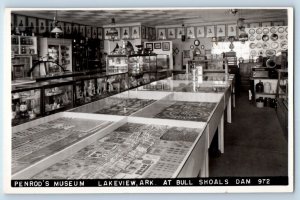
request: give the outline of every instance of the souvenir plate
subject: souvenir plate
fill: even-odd
[[[251,35],[249,38],[250,41],[254,41],[255,40],[255,36]]]
[[[260,42],[259,41],[256,45],[257,48],[262,48],[262,43]]]
[[[281,35],[279,36],[280,40],[285,40],[286,38],[286,36],[285,35]]]
[[[256,36],[256,40],[261,40],[262,38],[262,36],[260,34]]]
[[[269,49],[269,46],[271,46],[267,43],[263,43],[263,49]]]
[[[271,45],[272,50],[273,49],[277,49],[279,47],[279,43],[277,42],[272,42]]]
[[[261,34],[262,33],[262,29],[260,28],[259,27],[256,31],[257,34]]]
[[[255,30],[254,29],[250,29],[249,32],[250,34],[254,34],[255,32]]]
[[[270,30],[271,33],[276,33],[277,31],[276,27],[272,27]]]
[[[283,40],[280,44],[280,47],[283,49],[287,49],[288,47],[288,42],[284,40],[284,42]]]
[[[273,41],[277,41],[278,39],[278,35],[274,33],[271,35],[271,40]]]
[[[286,27],[285,30],[286,33],[288,33],[288,27]]]
[[[256,44],[254,43],[250,43],[249,47],[252,49],[254,49],[256,46]]]
[[[268,34],[269,32],[269,28],[264,28],[263,30],[263,34]]]
[[[274,50],[266,50],[266,56],[272,56],[276,54],[276,51]]]
[[[278,30],[279,33],[283,33],[284,32],[284,28],[283,27],[279,27]]]
[[[263,35],[262,38],[262,40],[266,42],[267,41],[269,40],[269,36],[267,35]]]
[[[255,50],[251,50],[250,53],[251,56],[256,56],[257,52]]]

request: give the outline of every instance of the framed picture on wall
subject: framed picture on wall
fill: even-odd
[[[65,23],[65,34],[71,35],[72,33],[72,27],[71,23]]]
[[[162,42],[162,50],[165,51],[170,51],[170,42]]]
[[[225,37],[226,35],[225,29],[225,25],[217,25],[217,37]]]
[[[122,27],[121,36],[122,39],[129,39],[130,37],[129,27]]]
[[[73,24],[72,27],[72,33],[74,34],[78,34],[79,30],[79,25],[77,24]]]
[[[184,27],[179,27],[181,28],[177,28],[177,39],[181,39],[182,35],[186,34],[185,33],[185,31]]]
[[[170,39],[175,39],[176,38],[175,29],[176,28],[168,28],[167,31],[167,38]]]
[[[149,50],[153,51],[153,43],[146,43],[146,48],[151,49]]]
[[[85,37],[86,36],[86,32],[85,28],[86,28],[84,25],[80,25],[79,29],[80,27],[80,30],[79,31],[82,36]]]
[[[159,28],[158,31],[158,38],[159,40],[163,40],[166,39],[166,29],[162,28]]]
[[[205,37],[205,30],[204,26],[200,26],[202,27],[196,27],[196,37],[198,38]]]
[[[37,18],[29,17],[28,18],[28,26],[32,32],[33,33],[35,33],[36,35],[37,31]]]
[[[271,26],[271,22],[263,22],[261,23],[262,27],[270,27]]]
[[[106,40],[110,39],[110,36],[108,35],[110,28],[105,28],[104,31],[104,39]]]
[[[52,20],[47,20],[48,24],[48,31],[50,34],[53,29],[54,27],[54,21]]]
[[[15,15],[11,13],[11,30],[14,30],[15,28]]]
[[[121,28],[116,28],[118,34],[116,38],[118,40],[122,39],[121,38]]]
[[[273,26],[284,26],[284,22],[282,21],[275,21],[277,22],[273,22]]]
[[[101,40],[103,40],[103,28],[99,27],[97,29],[97,38]]]
[[[18,27],[19,31],[23,32],[24,30],[25,32],[26,24],[26,17],[25,16],[17,15],[16,18],[17,19],[16,22],[17,22],[16,27]]]
[[[188,39],[193,38],[195,38],[195,28],[193,27],[187,27],[187,37]]]
[[[92,37],[93,39],[97,39],[97,27],[92,27]]]
[[[38,19],[38,32],[39,34],[43,34],[46,33],[46,19]]]
[[[133,27],[132,28],[132,32],[131,33],[132,39],[139,39],[140,37],[140,27],[139,26],[135,26]]]
[[[155,43],[154,44],[154,49],[161,49],[161,43],[159,42]]]
[[[258,28],[259,26],[259,22],[253,22],[255,23],[250,23],[249,26],[251,28]]]
[[[215,37],[215,26],[211,25],[212,26],[207,26],[206,29],[206,37]]]
[[[151,28],[152,30],[152,40],[156,40],[156,29],[155,28]]]
[[[190,58],[190,50],[183,50],[183,57],[186,58]]]
[[[152,28],[151,27],[147,27],[147,32],[146,37],[149,37],[146,39],[152,40],[153,39],[152,36],[153,38],[152,33]]]
[[[142,39],[146,39],[146,27],[145,26],[141,26],[141,35]]]
[[[92,38],[92,33],[91,26],[86,26],[86,37],[91,38]]]
[[[237,28],[236,24],[230,24],[229,26],[228,24],[227,31],[227,35],[228,37],[232,36],[236,37],[237,35],[237,29],[235,28]]]

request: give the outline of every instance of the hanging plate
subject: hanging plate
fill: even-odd
[[[273,49],[277,49],[279,47],[279,43],[277,42],[272,42],[271,45],[272,50]]]
[[[269,32],[269,28],[264,28],[263,30],[263,34],[268,34]]]
[[[256,45],[257,48],[262,48],[262,43],[260,42],[259,41]]]
[[[261,40],[262,38],[262,36],[261,35],[257,35],[256,38],[256,40]]]
[[[250,41],[254,41],[255,40],[255,36],[251,35],[249,38]]]
[[[279,33],[283,33],[284,32],[284,28],[283,27],[279,27],[278,30]]]
[[[276,27],[272,27],[270,30],[271,33],[276,33],[277,31]]]
[[[256,48],[256,44],[254,43],[250,43],[249,47],[252,49]]]
[[[283,49],[287,49],[288,47],[288,42],[285,40],[280,43],[280,47]]]
[[[262,38],[262,40],[266,42],[267,41],[269,40],[269,36],[267,35],[263,35]]]
[[[268,43],[264,43],[263,45],[263,49],[269,49],[269,44]]]
[[[255,30],[253,29],[249,29],[249,33],[252,34],[256,33],[255,32]]]
[[[257,34],[261,34],[262,33],[262,29],[260,28],[259,27],[256,31]]]
[[[278,39],[278,35],[274,33],[271,35],[271,40],[273,41],[277,41]]]

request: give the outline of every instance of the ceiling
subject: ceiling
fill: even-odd
[[[229,12],[229,9],[177,9],[171,8],[173,9],[117,9],[99,10],[95,9],[77,10],[58,10],[58,20],[61,21],[97,26],[109,25],[111,22],[111,18],[115,18],[117,24],[140,23],[151,26],[187,24],[204,23],[221,23],[234,22],[240,17],[246,18],[246,22],[257,22],[277,19],[283,21],[287,21],[287,9],[239,9],[237,14],[235,16]],[[13,11],[13,13],[42,18],[51,19],[55,16],[55,10],[40,10],[23,10]]]

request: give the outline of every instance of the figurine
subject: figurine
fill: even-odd
[[[20,116],[24,118],[28,117],[28,114],[26,101],[22,101],[24,102],[21,102],[20,109]]]
[[[94,87],[92,81],[93,80],[90,80],[88,88],[88,94],[90,97],[94,96]]]

